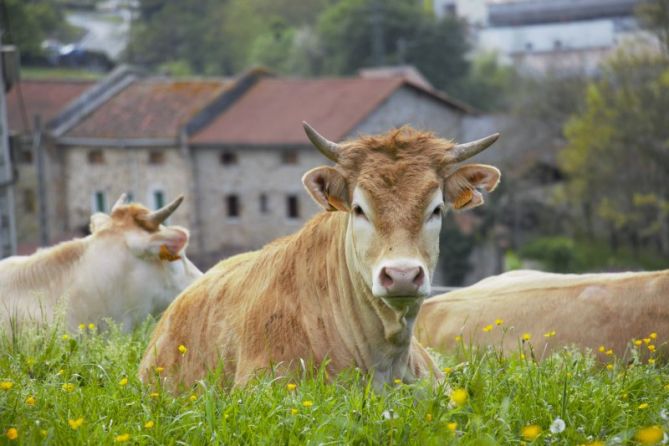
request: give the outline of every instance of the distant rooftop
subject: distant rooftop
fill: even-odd
[[[514,26],[547,23],[591,20],[603,18],[626,17],[633,15],[635,6],[642,0],[517,0],[513,1],[489,3],[489,22],[491,26]]]

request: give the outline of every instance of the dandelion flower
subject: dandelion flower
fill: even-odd
[[[69,339],[69,335],[67,334],[63,334],[62,337],[63,340],[67,340]]]
[[[430,413],[426,414],[426,418],[425,416],[426,421],[431,422],[433,418],[432,414]]]
[[[457,428],[457,422],[449,422],[448,424],[447,422],[447,427],[451,432],[455,432]]]
[[[526,332],[527,333],[523,333],[522,338],[523,342],[531,340],[531,334]]]
[[[458,342],[462,341],[462,336],[458,335],[459,336],[455,336],[455,338],[454,338],[456,342]]]
[[[75,385],[72,383],[64,383],[61,387],[63,391],[70,393],[74,391],[75,389]]]
[[[197,395],[193,394],[191,394],[189,398],[191,402],[192,401],[196,401],[197,399]]]
[[[452,368],[450,367],[445,367],[443,370],[443,371],[445,374],[449,374],[452,373]]]
[[[613,350],[611,349],[607,349],[609,350],[606,350],[605,354],[608,356],[614,355],[613,354]]]
[[[636,433],[634,438],[641,444],[652,445],[656,444],[663,440],[664,432],[660,426],[654,425],[639,429]]]
[[[641,346],[643,342],[641,341],[643,340],[635,340],[634,343],[635,346]]]
[[[178,351],[183,355],[185,355],[186,354],[188,350],[186,346],[182,344],[181,343],[178,347]]]
[[[613,364],[609,364],[606,366],[607,370],[613,370],[614,367]]]
[[[649,338],[653,339],[654,341],[657,337],[657,333],[656,332],[652,332],[649,336]]]
[[[161,374],[164,370],[164,368],[159,366],[157,366],[156,368],[155,366],[155,371],[157,374]]]
[[[649,338],[644,338],[643,341],[645,344],[649,344],[651,341],[651,339]]]
[[[13,388],[14,384],[12,381],[0,381],[0,390],[7,391],[11,390]]]
[[[483,332],[489,332],[493,329],[493,325],[491,324],[488,325],[482,328]]]
[[[6,437],[11,441],[16,440],[18,437],[18,431],[17,429],[12,427],[13,428],[9,428],[6,433]]]
[[[159,397],[159,393],[157,392],[152,392],[148,395],[152,398],[154,398],[154,399]]]
[[[127,377],[123,377],[119,382],[118,384],[121,386],[126,386],[128,383],[128,379]]]
[[[525,354],[523,353],[522,352],[519,356],[520,359],[523,360],[526,358]]]
[[[554,337],[556,335],[556,331],[552,330],[553,331],[549,331],[545,333],[544,332],[544,337],[547,338]]]
[[[605,353],[606,349],[604,345],[600,345],[598,349],[598,351],[603,353],[604,351]]]
[[[566,427],[566,423],[561,418],[557,417],[552,423],[549,428],[550,432],[554,434],[560,433],[564,431]]]
[[[647,347],[647,349],[651,352],[655,352],[656,348],[655,345],[651,344],[650,343]]]
[[[291,408],[291,415],[295,415],[299,412],[298,409],[294,408]]]
[[[521,435],[524,440],[528,441],[532,441],[536,439],[540,435],[542,430],[539,425],[534,424],[525,426],[521,429]]]
[[[25,403],[26,405],[31,407],[35,406],[36,402],[36,400],[34,396],[31,395],[26,398]]]
[[[496,319],[495,321],[495,325],[499,326],[503,324],[504,322],[504,320],[502,319]]]
[[[649,405],[648,403],[641,403],[638,407],[638,409],[642,409],[640,410],[646,409],[650,406]]]
[[[308,408],[313,406],[313,401],[309,400],[304,400],[302,404],[304,407]]]
[[[82,323],[80,323],[78,327],[81,331],[85,330],[86,326],[86,324]]]
[[[83,423],[84,422],[84,418],[82,417],[75,419],[68,419],[68,424],[72,430],[77,430]]]
[[[92,331],[95,330],[96,327],[94,323],[89,323],[88,325],[88,329]]]
[[[649,358],[648,360],[648,364],[650,365],[654,365],[655,363],[655,359],[653,358]]]
[[[149,420],[144,424],[144,428],[147,429],[151,429],[155,426],[155,422],[153,420]]]
[[[467,390],[460,388],[458,389],[453,390],[450,396],[451,401],[457,406],[463,406],[467,401],[469,396]]]
[[[123,433],[125,434],[121,434],[115,437],[114,440],[115,443],[119,443],[126,442],[130,440],[130,434],[128,433]]]
[[[296,384],[292,383],[288,383],[286,386],[287,390],[290,391],[294,391],[296,388],[297,387]]]

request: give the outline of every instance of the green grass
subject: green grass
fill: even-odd
[[[527,345],[523,357],[517,352],[503,353],[493,349],[473,349],[462,344],[454,354],[439,358],[443,367],[448,367],[447,385],[434,387],[424,382],[412,385],[397,384],[380,393],[372,392],[365,377],[353,370],[328,383],[322,372],[310,377],[274,378],[267,375],[240,389],[223,390],[214,375],[201,382],[190,392],[175,396],[155,387],[143,386],[136,378],[137,367],[153,324],[149,321],[130,335],[113,330],[101,335],[88,329],[68,338],[60,329],[34,331],[0,339],[0,390],[0,444],[110,444],[127,439],[129,444],[377,444],[464,445],[521,444],[523,427],[538,424],[542,434],[531,444],[587,444],[599,439],[609,444],[637,444],[634,438],[639,428],[656,425],[669,430],[664,409],[669,407],[668,366],[641,364],[634,349],[627,359],[612,358],[610,371],[591,355],[565,349],[536,364]],[[466,400],[457,405],[451,401],[451,391],[464,388]],[[562,433],[551,433],[549,427],[558,416],[567,426]],[[17,428],[18,438],[11,442],[6,436],[10,428]]]
[[[26,79],[79,79],[98,80],[105,76],[105,73],[94,72],[82,69],[64,68],[36,67],[21,67],[21,78]]]

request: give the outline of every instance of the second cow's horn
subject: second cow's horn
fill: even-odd
[[[486,149],[496,141],[500,136],[499,132],[480,139],[467,143],[457,144],[450,150],[453,155],[453,161],[458,162],[463,161],[472,157]]]
[[[331,141],[321,135],[307,123],[303,121],[303,126],[307,136],[314,146],[325,156],[332,161],[337,162],[341,148],[338,144]]]
[[[176,210],[184,199],[183,195],[181,195],[175,199],[175,200],[163,207],[149,214],[145,218],[145,220],[150,221],[156,224],[160,224],[169,218],[172,213]]]

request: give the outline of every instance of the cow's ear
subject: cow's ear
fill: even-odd
[[[151,235],[149,246],[149,250],[152,254],[157,255],[163,260],[173,261],[180,258],[187,246],[189,238],[188,230],[184,228],[176,226],[169,226]]]
[[[92,215],[90,220],[89,227],[90,232],[93,233],[100,229],[109,221],[111,217],[109,215],[99,212]]]
[[[493,166],[478,164],[471,164],[462,166],[446,178],[444,184],[444,197],[454,210],[466,210],[483,204],[484,200],[479,188],[491,192],[496,188],[500,180],[501,174],[499,170]]]
[[[309,171],[303,176],[302,181],[307,191],[316,202],[327,211],[348,211],[350,207],[347,184],[345,178],[339,171],[332,167],[323,166],[315,168]]]

